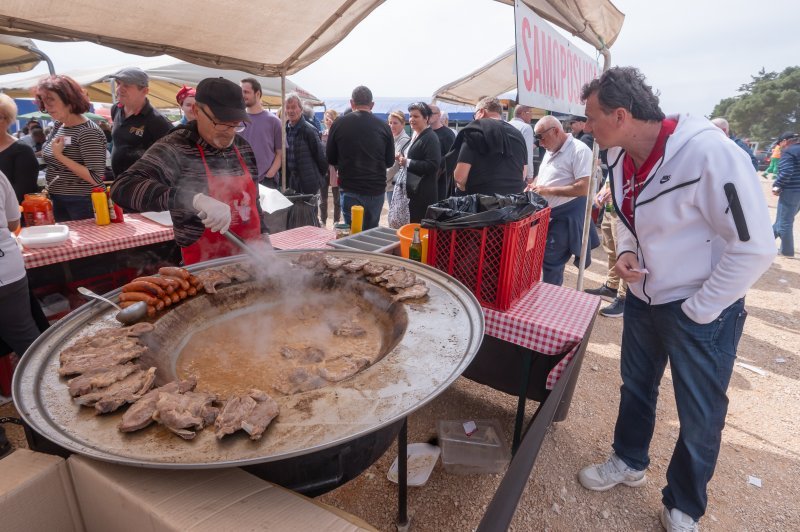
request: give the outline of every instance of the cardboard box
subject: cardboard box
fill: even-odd
[[[167,470],[127,467],[91,460],[74,454],[67,460],[86,529],[90,531],[141,532],[192,531],[284,531],[321,530],[339,532],[375,529],[354,517],[340,511],[335,512],[307,498],[264,481],[239,469]]]
[[[0,530],[35,532],[60,532],[83,531],[84,527],[75,497],[67,465],[63,458],[35,452],[25,449],[18,449],[0,461]]]

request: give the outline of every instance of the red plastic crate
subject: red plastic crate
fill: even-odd
[[[502,311],[507,310],[519,299],[540,279],[549,221],[550,208],[548,207],[520,221],[477,229],[465,229],[447,230],[429,229],[428,264],[453,276],[469,288],[484,307]]]

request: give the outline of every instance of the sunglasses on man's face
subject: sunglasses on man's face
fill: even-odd
[[[542,140],[543,136],[549,131],[555,128],[555,126],[551,126],[551,127],[546,129],[540,133],[538,133],[534,134],[534,138],[537,140]]]

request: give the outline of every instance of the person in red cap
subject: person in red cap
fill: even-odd
[[[256,241],[262,239],[261,212],[258,200],[256,161],[252,148],[238,133],[243,129],[242,123],[249,120],[239,85],[222,78],[206,78],[198,84],[192,109],[197,119],[177,127],[153,145],[144,155],[115,181],[111,190],[112,199],[125,208],[136,212],[169,210],[172,218],[175,240],[182,252],[184,263],[189,264],[240,253],[223,235],[230,230],[246,241]]]
[[[196,119],[193,109],[195,103],[196,89],[185,85],[176,93],[176,100],[179,106],[183,116],[175,125],[187,124],[187,123]]]

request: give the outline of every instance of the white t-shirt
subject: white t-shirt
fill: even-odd
[[[521,132],[524,138],[527,151],[527,168],[526,179],[530,181],[534,176],[533,153],[534,155],[534,135],[532,126],[520,119],[515,117],[509,123]]]
[[[543,158],[536,181],[537,186],[567,186],[572,184],[577,180],[590,175],[592,164],[592,151],[582,142],[576,140],[568,133],[568,138],[557,152],[553,153],[547,151]],[[551,208],[568,203],[577,197],[544,195]]]
[[[25,275],[24,261],[20,250],[8,227],[9,223],[20,219],[19,206],[12,186],[5,175],[0,171],[0,286],[4,286],[22,279]]]

